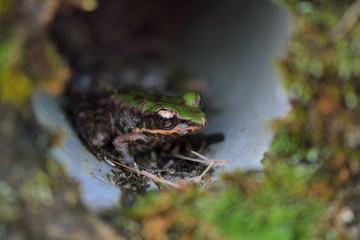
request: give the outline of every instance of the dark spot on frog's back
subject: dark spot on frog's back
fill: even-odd
[[[187,101],[186,103],[186,99],[182,98],[181,99],[181,103],[184,105],[186,105]]]
[[[186,110],[192,114],[200,114],[203,112],[199,109],[194,108],[190,107],[185,108],[188,109]]]
[[[146,117],[147,116],[152,117],[153,116],[153,112],[150,110],[145,110],[147,111],[143,112],[143,118],[145,116]],[[146,105],[147,104],[144,104],[144,108]]]
[[[154,102],[160,102],[162,99],[162,97],[158,95],[157,95],[154,100]]]
[[[142,98],[144,97],[138,94],[137,93],[134,97],[135,102],[136,101],[144,99]]]
[[[122,88],[118,90],[118,92],[120,95],[124,94],[128,95],[126,94],[130,94],[133,92],[128,88]]]

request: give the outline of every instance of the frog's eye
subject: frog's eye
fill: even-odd
[[[173,111],[170,110],[165,108],[161,108],[163,109],[160,109],[156,112],[155,121],[156,126],[161,129],[167,129],[165,130],[172,129],[177,123],[177,118]]]

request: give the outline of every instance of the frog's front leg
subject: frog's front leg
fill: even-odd
[[[113,140],[113,147],[114,145],[116,151],[119,152],[124,159],[127,164],[127,165],[135,167],[138,171],[138,168],[131,153],[129,149],[129,145],[130,143],[134,143],[144,141],[146,140],[146,138],[143,134],[137,133],[126,133],[128,134],[124,134],[117,137]]]

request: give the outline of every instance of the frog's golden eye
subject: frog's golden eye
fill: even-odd
[[[158,128],[167,130],[171,129],[176,126],[177,122],[177,118],[173,111],[170,110],[165,108],[161,108],[163,109],[159,109],[156,113],[155,119],[155,123]]]

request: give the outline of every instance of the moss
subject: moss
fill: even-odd
[[[19,214],[18,208],[16,206],[16,199],[17,197],[16,190],[12,187],[6,182],[1,180],[0,185],[0,225],[1,225],[7,222],[10,222],[18,218]],[[2,236],[1,231],[0,229],[0,236]]]
[[[46,83],[46,85],[52,92],[57,93],[61,92],[65,81],[69,76],[70,71],[65,61],[60,56],[51,42],[37,29],[31,25],[31,20],[26,21],[15,21],[14,18],[19,18],[17,8],[21,9],[18,2],[12,1],[3,1],[0,4],[0,20],[2,21],[0,25],[0,101],[13,104],[19,107],[23,105],[29,99],[34,87],[39,85],[39,83]],[[12,8],[5,11],[10,4]],[[37,35],[33,34],[31,30],[38,33]],[[47,14],[45,10],[41,14]]]
[[[8,68],[2,70],[0,74],[0,78],[1,100],[4,102],[11,102],[17,104],[22,104],[30,97],[32,90],[33,84],[31,80],[29,79],[27,75],[22,72],[15,69]]]
[[[15,35],[1,41],[0,42],[0,100],[7,103],[12,103],[19,106],[24,104],[26,100],[28,100],[35,86],[39,83],[43,83],[51,93],[60,93],[64,87],[65,81],[69,76],[70,71],[67,65],[58,55],[53,45],[49,42],[39,43],[44,45],[43,52],[39,53],[33,53],[24,46],[22,36]],[[33,61],[34,54],[42,54],[39,56],[35,56],[43,63],[32,63]]]
[[[159,193],[150,193],[136,203],[129,211],[125,211],[125,215],[130,216],[135,222],[129,225],[140,224],[132,234],[139,234],[149,239],[159,239],[176,238],[217,239],[221,238],[233,239],[308,239],[315,236],[317,223],[326,215],[326,201],[320,197],[309,194],[308,184],[315,170],[309,166],[293,166],[283,163],[278,163],[265,173],[255,172],[235,172],[224,175],[222,184],[207,190],[194,187],[187,187],[183,191],[165,190]],[[117,216],[112,220],[123,228],[122,222],[113,220],[121,217]]]
[[[54,164],[48,164],[53,166],[50,175],[47,167],[43,168],[35,168],[29,169],[25,172],[23,168],[18,165],[16,169],[17,173],[22,175],[16,177],[16,181],[14,181],[13,177],[9,177],[6,181],[0,181],[0,238],[6,238],[11,230],[7,226],[15,226],[28,217],[34,217],[41,214],[44,208],[52,207],[56,198],[58,202],[58,199],[54,194],[60,190],[65,185],[55,177],[64,177],[64,172],[58,163],[54,167]],[[53,159],[48,159],[48,162],[53,162]],[[74,187],[72,191],[78,191]],[[17,229],[21,231],[25,229]],[[14,172],[13,170],[8,173]]]
[[[358,181],[360,172],[358,168],[360,156],[359,146],[360,142],[359,131],[360,121],[358,117],[360,110],[358,102],[360,90],[358,86],[359,76],[359,62],[360,52],[358,47],[360,43],[359,36],[360,26],[358,22],[350,20],[359,18],[354,8],[360,8],[352,1],[326,1],[276,1],[289,7],[293,21],[293,28],[291,41],[287,49],[287,56],[281,61],[280,68],[283,75],[285,84],[291,95],[292,110],[286,118],[278,122],[276,128],[276,134],[267,157],[267,162],[269,166],[277,162],[291,162],[295,155],[299,160],[296,164],[305,162],[317,170],[310,184],[321,194],[339,202],[345,201],[350,205],[341,206],[350,208],[355,217],[360,216],[359,209],[352,203],[357,199],[355,182]],[[338,234],[342,232],[341,227],[335,226],[333,234]],[[333,220],[339,216],[335,211],[332,216]],[[320,186],[324,188],[319,192]]]
[[[12,0],[0,0],[0,15],[4,14],[9,11],[9,10],[11,6],[14,1]]]
[[[277,134],[273,142],[270,153],[273,159],[287,161],[290,155],[297,154],[302,157],[314,155],[314,148],[317,153],[317,163],[329,170],[329,176],[338,171],[337,167],[333,160],[339,152],[343,152],[355,154],[357,152],[358,140],[352,133],[360,122],[356,118],[354,114],[360,110],[358,104],[358,90],[357,85],[359,68],[358,67],[359,52],[354,50],[359,44],[358,32],[359,26],[355,24],[346,35],[339,38],[333,38],[332,31],[336,26],[341,18],[351,5],[352,1],[347,1],[341,4],[331,0],[325,4],[320,1],[311,2],[295,1],[280,1],[291,9],[295,28],[292,34],[292,40],[287,51],[287,56],[281,63],[281,70],[284,76],[286,86],[291,92],[293,109],[287,118],[277,130]],[[283,128],[291,129],[285,133]]]
[[[21,104],[30,96],[32,89],[33,84],[29,77],[15,65],[19,58],[21,58],[19,50],[21,43],[21,39],[14,34],[4,38],[0,42],[0,100],[7,102],[13,102],[17,104]]]
[[[308,198],[308,189],[307,182],[311,176],[313,169],[306,167],[290,167],[286,164],[278,164],[272,167],[272,171],[266,172],[264,178],[259,181],[259,176],[236,176],[240,182],[244,177],[251,178],[244,181],[251,186],[253,180],[259,184],[256,191],[252,190],[247,194],[241,191],[236,191],[238,185],[244,184],[238,182],[237,185],[230,183],[226,190],[221,193],[218,198],[212,198],[209,205],[203,210],[211,214],[211,219],[216,225],[224,235],[232,239],[238,239],[239,237],[245,239],[308,239],[314,236],[316,223],[319,221],[325,208],[324,202],[317,198]],[[213,206],[211,211],[207,210]],[[246,190],[250,186],[245,186]]]
[[[271,148],[271,152],[278,154],[284,155],[289,157],[295,153],[298,157],[300,159],[304,159],[306,155],[307,145],[301,135],[301,132],[291,131],[286,125],[282,125],[278,127],[277,132],[277,136],[272,143]]]

